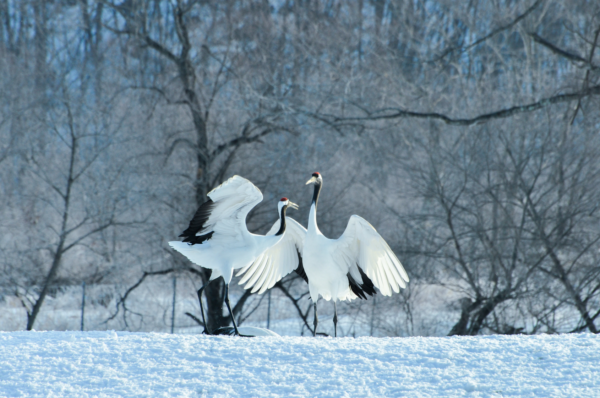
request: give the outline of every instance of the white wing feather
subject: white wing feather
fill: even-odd
[[[272,287],[285,276],[297,268],[299,264],[299,253],[302,253],[306,229],[293,219],[286,217],[286,229],[283,238],[275,245],[268,249],[249,266],[242,269],[237,273],[237,276],[244,275],[239,282],[240,285],[246,283],[244,287],[246,290],[252,288],[252,294],[258,291],[259,295],[263,293],[268,289]],[[270,230],[266,235],[274,235],[280,229],[280,220],[277,220]]]
[[[354,214],[350,219],[346,229],[341,237],[334,242],[333,259],[340,268],[350,273],[356,281],[362,284],[362,278],[355,268],[357,264],[373,282],[383,295],[390,296],[393,291],[398,293],[400,288],[405,288],[409,278],[401,263],[385,241],[370,223]]]
[[[207,195],[214,203],[210,215],[203,228],[197,235],[203,235],[214,230],[214,234],[211,239],[213,244],[218,243],[221,238],[226,236],[230,244],[230,239],[238,237],[243,233],[248,233],[246,222],[246,218],[251,209],[261,202],[263,198],[262,194],[258,188],[248,180],[242,177],[235,175],[227,180],[219,186],[211,191]]]

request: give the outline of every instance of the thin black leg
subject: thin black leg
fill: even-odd
[[[316,336],[318,323],[317,308],[317,304],[315,301],[314,306],[314,324],[313,322],[314,327],[313,336]]]
[[[231,319],[232,322],[234,327],[235,333],[238,336],[240,336],[231,308],[228,293],[229,293],[228,284],[226,284],[225,287],[225,302],[229,311]]]
[[[336,302],[334,299],[334,315],[333,319],[334,327],[334,337],[337,337],[337,311]]]
[[[210,335],[212,334],[209,329],[207,324],[203,307],[202,299],[202,295],[203,291],[208,285],[211,281],[210,279],[209,281],[198,290],[197,293],[199,300],[202,318],[204,325],[204,333]]]

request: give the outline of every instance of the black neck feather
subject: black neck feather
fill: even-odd
[[[315,184],[314,191],[312,200],[312,204],[316,205],[315,206],[315,211],[316,209],[320,192],[322,185],[322,183],[318,183],[320,182],[316,183]]]
[[[288,206],[287,205],[282,207],[280,217],[280,227],[279,231],[274,235],[278,236],[281,235],[285,232],[286,226],[286,219],[285,221],[286,210]]]

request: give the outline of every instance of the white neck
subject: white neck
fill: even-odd
[[[308,233],[318,234],[322,234],[319,229],[317,224],[316,213],[316,206],[313,202],[310,209],[308,225],[308,230],[307,228]]]

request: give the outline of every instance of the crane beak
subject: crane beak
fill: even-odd
[[[314,175],[311,179],[306,182],[306,185],[313,184],[317,182],[317,177],[314,177]]]
[[[298,210],[299,206],[296,204],[290,201],[289,200],[288,206],[293,209]]]

